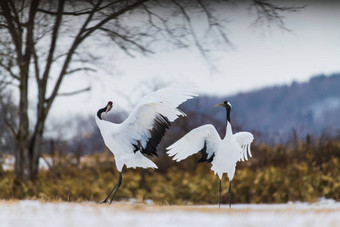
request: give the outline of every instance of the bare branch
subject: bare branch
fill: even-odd
[[[30,59],[34,51],[35,46],[34,37],[34,19],[37,12],[37,8],[39,4],[39,0],[32,0],[29,11],[29,17],[27,21],[27,27],[26,25],[27,30],[26,35],[26,44],[25,48],[24,61],[28,62],[27,63],[27,65],[30,61]]]
[[[14,84],[13,81],[11,81],[1,80],[0,83],[0,92],[4,90],[4,89],[10,85],[13,85]]]
[[[6,70],[8,72],[11,77],[19,81],[20,80],[19,76],[12,71],[12,65],[10,64],[6,64],[2,62],[4,61],[0,60],[0,66]]]
[[[60,179],[55,172],[53,166],[51,166],[51,165],[48,161],[43,155],[42,153],[40,156],[44,161],[47,165],[49,169],[52,173],[55,179]]]
[[[257,17],[253,24],[257,24],[262,23],[265,21],[269,23],[268,26],[272,23],[276,24],[280,28],[285,30],[290,31],[285,25],[284,21],[284,17],[279,13],[286,12],[297,12],[303,9],[306,6],[297,6],[293,5],[289,6],[279,6],[275,4],[270,3],[264,0],[253,0],[253,4],[252,5],[255,9],[257,13]]]
[[[68,12],[62,12],[62,15],[69,16],[79,16],[91,14],[93,9],[87,8],[88,9],[83,9],[78,11]],[[97,11],[101,11],[108,8],[109,7],[117,3],[122,2],[120,1],[113,1],[97,9]],[[57,15],[59,11],[55,12],[47,10],[40,8],[37,10],[42,13],[44,13],[50,15],[56,16]]]
[[[20,32],[21,33],[22,33],[22,29],[21,24],[20,22],[18,13],[16,9],[13,1],[9,1],[9,7],[11,7],[11,11],[14,12],[14,16],[13,19],[15,22],[17,26],[17,28]]]
[[[57,60],[66,56],[67,56],[67,53],[64,53],[60,54],[54,57],[53,60],[53,61],[57,61]]]
[[[59,93],[56,95],[61,96],[71,96],[86,92],[90,91],[91,89],[91,87],[86,87],[88,88],[81,89],[76,91],[63,93]]]
[[[96,70],[92,68],[86,67],[81,67],[83,68],[78,68],[71,70],[68,71],[64,74],[69,74],[67,75],[80,71],[89,71],[96,72]]]
[[[22,41],[21,33],[17,31],[14,23],[12,22],[14,21],[10,12],[10,8],[8,4],[10,2],[8,1],[0,1],[0,5],[2,10],[3,8],[2,15],[5,19],[7,24],[7,27],[13,41],[17,55],[17,58],[19,65],[22,60],[22,56],[23,57],[21,49]]]
[[[131,44],[136,47],[143,53],[154,53],[150,50],[149,50],[135,41],[133,39],[126,36],[120,34],[111,30],[104,28],[100,28],[100,30],[105,31],[118,46],[122,49],[129,55],[132,57],[134,56],[132,55],[127,47],[119,42],[115,39],[117,37],[122,40],[130,44]]]
[[[35,74],[36,80],[39,85],[40,82],[40,76],[39,78],[40,74],[39,62],[39,58],[36,52],[35,48],[34,47],[33,52],[34,66],[35,70]]]
[[[171,0],[180,10],[182,13],[186,21],[193,39],[196,46],[199,50],[201,52],[202,56],[207,57],[207,56],[204,49],[200,43],[198,39],[195,31],[191,22],[191,19],[185,8],[179,3],[175,0]]]
[[[17,134],[17,130],[15,127],[15,117],[13,118],[9,118],[15,115],[15,113],[10,113],[11,111],[13,112],[13,105],[11,105],[11,96],[7,96],[7,94],[5,100],[3,95],[0,99],[0,105],[3,112],[2,115],[3,122],[4,122],[6,126],[9,130],[13,138],[16,138]]]
[[[42,81],[43,83],[47,83],[47,79],[49,75],[50,69],[53,59],[54,52],[56,47],[56,43],[60,26],[62,18],[62,14],[65,2],[65,0],[60,0],[59,2],[58,9],[54,26],[53,27],[53,31],[51,35],[51,40],[50,49],[47,58],[46,63],[46,67],[43,76]]]
[[[4,120],[5,123],[7,128],[9,129],[13,138],[15,138],[17,135],[17,131],[14,127],[11,121],[10,123],[7,117],[5,117]]]
[[[199,4],[203,10],[206,15],[206,16],[211,31],[212,28],[216,28],[221,37],[223,38],[224,42],[231,46],[232,46],[232,44],[231,42],[224,31],[225,31],[225,29],[218,20],[212,13],[212,10],[207,8],[207,7],[201,0],[197,0]]]
[[[82,37],[82,39],[84,39],[90,35],[95,31],[100,28],[106,24],[110,21],[125,13],[142,5],[149,0],[139,0],[134,3],[123,8],[114,13],[113,13],[104,19],[102,20],[92,27],[88,28]]]
[[[91,10],[87,11],[81,10],[81,11],[69,12],[65,12],[61,13],[64,15],[73,16],[79,16],[88,14],[92,11]],[[39,12],[54,16],[55,16],[59,13],[58,12],[54,12],[47,10],[39,8],[38,10]]]
[[[169,36],[167,37],[171,37],[168,41],[176,45],[177,46],[183,48],[188,46],[183,42],[182,38],[184,38],[184,34],[180,33],[181,34],[176,34],[175,32],[176,30],[170,28],[168,24],[168,22],[172,19],[170,18],[165,19],[156,13],[150,10],[150,8],[145,4],[141,5],[146,12],[150,26],[156,30],[156,34],[154,34],[154,40],[156,40],[157,35],[160,33],[164,32]],[[159,21],[160,21],[161,25],[157,25],[155,19]]]
[[[1,29],[4,28],[8,29],[9,27],[6,25],[8,24],[0,23],[0,27]],[[0,14],[2,14],[1,12]]]

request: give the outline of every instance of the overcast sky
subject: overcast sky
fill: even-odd
[[[105,55],[99,70],[89,76],[77,75],[72,77],[64,82],[62,91],[69,91],[91,85],[91,92],[71,97],[59,97],[53,106],[51,117],[94,113],[101,107],[105,106],[108,100],[113,100],[117,109],[131,110],[131,103],[138,101],[140,95],[153,88],[154,84],[167,84],[179,82],[183,80],[194,81],[198,84],[198,90],[200,94],[213,94],[227,97],[238,92],[244,92],[272,85],[289,84],[293,81],[301,82],[306,81],[312,76],[323,73],[328,74],[340,71],[340,4],[333,3],[329,4],[318,3],[312,0],[301,12],[285,14],[285,23],[290,32],[275,27],[269,30],[264,27],[255,27],[251,25],[254,19],[253,15],[241,7],[228,12],[230,20],[228,27],[228,35],[234,47],[227,50],[224,48],[211,54],[211,62],[206,61],[195,47],[158,53],[147,57],[138,55],[134,58],[123,55],[117,55],[115,50],[109,46],[105,45],[101,48],[96,48],[99,54]]]

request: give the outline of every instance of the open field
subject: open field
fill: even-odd
[[[0,226],[42,226],[46,227],[51,226],[117,226],[121,227],[128,226],[143,226],[147,227],[152,226],[196,226],[194,227],[207,226],[273,226],[277,227],[284,226],[339,226],[340,220],[340,203],[332,200],[322,200],[317,203],[298,203],[276,204],[234,204],[230,210],[225,204],[220,209],[216,205],[206,206],[162,206],[142,204],[132,202],[120,203],[116,202],[111,205],[90,203],[43,202],[30,200],[24,200],[22,201],[0,201]]]

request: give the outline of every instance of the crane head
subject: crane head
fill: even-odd
[[[215,107],[226,107],[227,109],[227,107],[231,108],[232,107],[229,101],[227,100],[223,102],[224,103],[216,104]]]
[[[104,118],[111,109],[112,109],[113,103],[112,101],[109,101],[106,107],[106,110],[104,116]]]

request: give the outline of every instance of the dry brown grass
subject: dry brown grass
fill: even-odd
[[[237,164],[237,170],[233,182],[232,203],[247,203],[251,204],[272,203],[285,203],[289,201],[316,202],[321,197],[340,201],[340,146],[340,141],[330,141],[316,142],[312,144],[301,143],[294,148],[282,145],[271,147],[265,145],[253,146],[253,158],[246,162]],[[118,180],[118,174],[116,170],[113,155],[107,152],[99,154],[88,155],[79,159],[71,155],[55,155],[52,169],[41,171],[35,182],[29,182],[25,184],[16,178],[13,171],[5,170],[0,167],[0,199],[23,199],[41,200],[47,202],[72,202],[101,201],[106,197]],[[169,205],[184,205],[188,206],[210,204],[216,204],[218,200],[218,192],[219,180],[210,169],[211,165],[207,163],[197,163],[198,157],[193,156],[179,163],[172,161],[169,157],[161,156],[154,161],[160,168],[155,170],[147,169],[123,169],[123,183],[116,196],[115,201],[124,202],[134,197],[138,202],[151,200],[155,204],[164,206]],[[224,175],[222,187],[222,203],[226,204],[228,199],[228,180]]]

